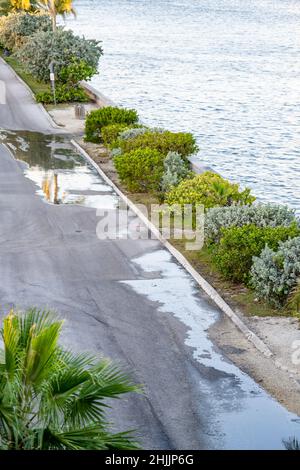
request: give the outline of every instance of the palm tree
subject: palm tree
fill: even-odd
[[[76,14],[73,5],[73,0],[7,0],[3,1],[3,9],[7,8],[7,3],[10,9],[17,10],[36,11],[43,10],[48,12],[52,19],[53,31],[55,31],[57,26],[57,15],[65,16],[69,14]]]
[[[120,433],[113,433],[107,423],[104,412],[109,408],[106,399],[117,398],[126,393],[140,390],[118,368],[106,360],[99,360],[87,354],[74,354],[61,348],[58,343],[62,322],[50,312],[42,312],[32,309],[22,315],[11,312],[3,321],[3,327],[1,331],[4,347],[0,352],[0,449],[6,450],[29,449],[41,450],[64,449],[79,450],[134,449],[138,448],[130,432]]]
[[[53,31],[56,31],[57,25],[57,15],[65,16],[69,14],[76,15],[75,10],[73,7],[73,0],[38,0],[36,1],[32,1],[32,5],[39,9],[46,9],[49,13],[52,19]]]

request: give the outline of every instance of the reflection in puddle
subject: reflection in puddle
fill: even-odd
[[[24,174],[38,186],[37,193],[46,201],[53,204],[77,204],[93,208],[114,209],[118,204],[118,198],[113,192],[111,187],[105,183],[95,169],[87,162],[85,158],[76,151],[67,137],[55,136],[46,136],[41,134],[29,132],[17,132],[0,131],[0,138],[8,147],[16,158],[26,164],[24,168]]]

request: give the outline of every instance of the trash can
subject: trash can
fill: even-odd
[[[84,105],[80,104],[76,104],[75,107],[75,115],[76,119],[81,119],[81,120],[85,119],[86,113]]]

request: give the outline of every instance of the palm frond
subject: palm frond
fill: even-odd
[[[26,379],[26,383],[32,382],[36,385],[40,383],[49,373],[49,369],[52,370],[54,365],[53,358],[57,353],[57,348],[58,340],[62,325],[62,322],[56,322],[44,327],[42,330],[36,329],[34,324],[30,329],[26,353],[24,372]]]
[[[63,322],[50,313],[31,309],[24,315],[16,315],[12,312],[4,319],[2,333],[5,351],[0,360],[0,448],[19,449],[106,449],[113,448],[132,449],[136,446],[130,434],[111,434],[105,415],[108,407],[107,399],[121,397],[124,393],[140,391],[127,374],[122,372],[120,367],[104,359],[99,361],[96,357],[86,354],[75,354],[64,350],[57,344]]]
[[[300,441],[294,437],[283,441],[284,445],[287,450],[300,450]]]
[[[56,432],[49,428],[44,432],[43,439],[42,448],[46,450],[56,449],[59,450],[107,450],[114,449],[131,450],[138,449],[138,446],[130,432],[125,433],[113,434],[106,432],[102,425],[94,424],[93,425],[71,429],[64,432]]]
[[[4,319],[3,323],[2,336],[4,344],[5,362],[5,368],[9,376],[12,377],[16,370],[18,366],[18,358],[19,346],[20,332],[19,328],[18,319],[12,310],[9,315]]]

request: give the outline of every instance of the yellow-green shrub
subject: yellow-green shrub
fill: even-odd
[[[250,194],[251,190],[247,188],[243,190],[240,190],[239,185],[230,182],[214,172],[207,171],[194,177],[194,178],[182,181],[178,186],[173,188],[166,196],[166,202],[171,205],[174,204],[203,204],[207,208],[218,206],[229,206],[235,204],[251,204],[256,198]]]
[[[192,134],[183,132],[175,133],[168,131],[161,132],[148,130],[148,131],[139,135],[132,139],[124,140],[120,140],[119,145],[123,153],[126,153],[139,148],[150,148],[158,150],[162,154],[166,155],[170,152],[178,152],[183,158],[194,153],[198,150],[194,136]]]
[[[114,163],[121,181],[126,184],[129,191],[136,192],[144,192],[159,191],[162,177],[164,170],[164,162],[165,156],[155,149],[148,148],[132,150],[131,152],[119,155],[114,158]]]

